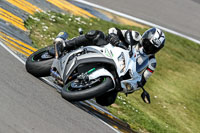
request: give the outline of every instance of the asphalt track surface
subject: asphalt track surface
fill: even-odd
[[[117,11],[148,21],[167,28],[178,32],[194,38],[195,39],[200,40],[200,1],[198,0],[86,0],[86,1],[100,5],[113,10]]]
[[[25,69],[24,65],[2,47],[0,45],[0,59],[1,63],[0,68],[0,86],[1,90],[0,95],[0,133],[13,132],[26,133],[30,132],[43,133],[73,133],[85,133],[100,132],[98,133],[107,132],[115,132],[113,130],[101,122],[96,118],[78,108],[72,104],[61,98],[60,94],[56,92],[56,90],[38,79],[27,73]]]
[[[56,132],[62,133],[63,132],[72,133],[104,132],[117,132],[121,131],[132,132],[128,124],[126,124],[96,105],[90,101],[81,102],[72,104],[63,99],[56,90],[54,85],[48,81],[42,82],[45,80],[40,80],[27,73],[23,64],[8,52],[0,46],[0,86],[1,90],[0,97],[0,133],[9,132],[40,132],[44,133],[49,132],[55,133]],[[26,32],[23,22],[27,17],[31,11],[36,12],[33,8],[63,12],[59,4],[56,6],[47,2],[48,1],[23,0],[19,3],[11,0],[9,4],[6,0],[0,0],[0,45],[2,45],[1,40],[8,47],[13,49],[16,54],[19,55],[20,60],[23,59],[34,51],[30,51],[30,47],[31,41]],[[65,8],[72,13],[80,9],[77,7],[70,8],[70,4],[63,0],[61,1],[66,4]],[[81,11],[83,16],[87,12]],[[34,7],[35,4],[39,7]],[[29,3],[26,2],[33,2]]]

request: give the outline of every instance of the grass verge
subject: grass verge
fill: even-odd
[[[150,105],[144,104],[140,97],[141,90],[134,93],[127,97],[123,94],[119,94],[115,104],[109,107],[108,107],[111,112],[112,113],[121,119],[129,123],[132,128],[140,132],[180,132],[185,133],[192,132],[196,133],[200,131],[200,98],[199,100],[200,94],[200,45],[197,44],[188,40],[169,33],[165,33],[166,37],[166,47],[156,55],[156,58],[158,63],[156,71],[145,86],[151,95],[152,102]],[[69,39],[78,35],[78,28],[82,27],[85,32],[94,29],[103,31],[107,34],[108,29],[112,27],[117,27],[121,29],[132,29],[138,31],[142,34],[146,29],[139,28],[133,26],[121,25],[93,18],[89,19],[71,15],[51,12],[45,13],[37,13],[33,16],[30,16],[25,23],[26,28],[28,28],[30,32],[30,38],[32,39],[34,47],[39,48],[52,44],[52,42],[56,36],[61,31],[67,31],[69,34]]]

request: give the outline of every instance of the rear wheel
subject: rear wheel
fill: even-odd
[[[50,54],[49,50],[55,49],[54,48],[53,46],[49,46],[44,48],[43,48],[37,51],[32,54],[27,58],[25,67],[26,67],[27,72],[28,72],[37,77],[41,77],[50,76],[50,72],[51,66],[53,62],[54,58],[54,55]]]
[[[65,85],[61,93],[62,97],[67,100],[70,101],[79,101],[93,98],[97,96],[99,96],[105,93],[110,89],[113,87],[113,82],[111,78],[110,77],[106,77],[104,78],[102,77],[86,83],[81,82],[77,79],[74,80]]]

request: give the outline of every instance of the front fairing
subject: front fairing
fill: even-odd
[[[139,55],[138,51],[135,50],[137,49],[132,49],[133,55],[129,60],[128,67],[127,65],[127,70],[129,70],[129,74],[131,78],[130,79],[122,80],[121,82],[121,86],[123,90],[123,92],[127,93],[127,86],[128,84],[132,87],[130,88],[137,88],[137,82],[140,81],[141,81],[141,76],[137,71],[137,64],[136,66],[137,59]]]
[[[133,56],[131,58],[129,65],[129,70],[132,70],[129,73],[130,76],[131,74],[131,79],[129,79],[121,81],[121,87],[123,88],[123,92],[128,93],[127,85],[130,85],[132,90],[132,92],[139,89],[138,87],[138,83],[136,82],[140,82],[142,78],[142,74],[147,67],[149,62],[149,56],[144,53],[142,48],[141,48],[138,50],[137,50],[133,48]]]

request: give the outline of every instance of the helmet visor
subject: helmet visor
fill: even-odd
[[[148,54],[153,54],[157,52],[156,49],[156,47],[147,39],[143,39],[142,43],[144,50],[145,53]]]
[[[144,33],[142,37],[144,39],[149,39],[150,40],[153,36],[155,34],[156,30],[157,29],[153,28],[149,30]]]

